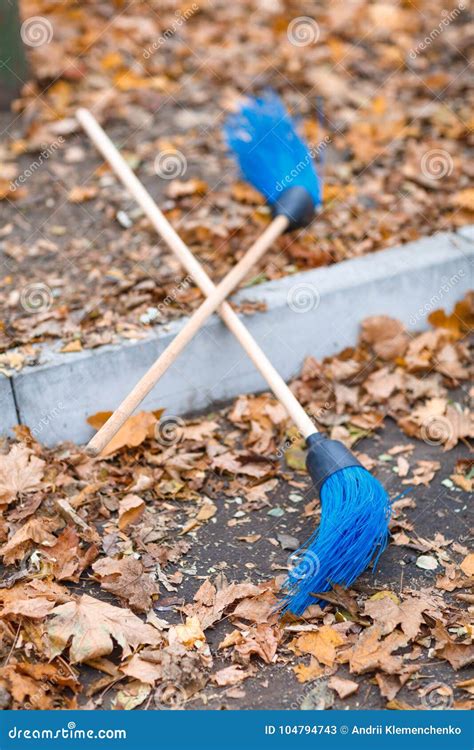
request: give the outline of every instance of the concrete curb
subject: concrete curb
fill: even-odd
[[[288,380],[298,372],[306,355],[325,357],[355,343],[360,322],[369,315],[387,314],[403,321],[409,330],[426,329],[426,319],[431,311],[440,307],[450,309],[472,286],[474,259],[473,227],[465,227],[456,233],[443,233],[408,244],[323,268],[297,274],[238,293],[233,300],[255,299],[266,302],[267,311],[245,317],[245,323],[284,378]],[[11,378],[0,380],[1,431],[7,435],[18,421],[28,426],[42,443],[50,446],[67,439],[83,443],[94,433],[85,420],[93,413],[114,408],[186,322],[186,318],[171,324],[154,329],[146,339],[70,354],[59,353],[60,343],[41,346],[40,365],[26,368]],[[217,401],[230,400],[238,394],[264,390],[267,386],[218,316],[213,316],[194,340],[143,403],[143,409],[166,407],[167,415],[178,415],[204,409]]]

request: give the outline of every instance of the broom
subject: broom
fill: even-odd
[[[219,309],[221,317],[239,341],[305,438],[308,446],[307,468],[322,501],[321,523],[307,543],[295,556],[300,561],[289,574],[282,608],[299,615],[315,600],[311,593],[328,591],[334,582],[347,587],[363,572],[375,557],[375,564],[387,543],[390,506],[388,496],[380,484],[342,443],[329,439],[318,433],[312,421],[229,305],[225,302]],[[251,102],[229,119],[226,129],[227,140],[234,149],[247,179],[266,195],[276,214],[285,204],[292,203],[288,226],[305,224],[309,219],[309,202],[313,207],[319,200],[318,183],[307,148],[298,137],[291,121],[277,97],[271,95]],[[206,295],[214,294],[215,287],[201,266],[171,226],[90,113],[79,109],[77,116],[88,135],[145,212],[152,224]],[[279,187],[288,175],[294,183],[280,192]],[[278,172],[270,171],[278,159]],[[268,181],[262,182],[263,173],[269,174]]]

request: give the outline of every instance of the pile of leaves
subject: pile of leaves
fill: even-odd
[[[467,330],[472,323],[472,298],[465,299],[451,315],[433,314],[434,330],[413,336],[395,319],[369,318],[363,324],[358,345],[320,363],[310,358],[292,387],[324,430],[351,446],[368,436],[359,460],[381,477],[393,499],[392,539],[375,580],[367,573],[351,591],[337,586],[323,596],[328,606],[311,605],[301,618],[276,614],[281,585],[300,541],[295,535],[315,528],[321,508],[304,470],[304,448],[281,407],[269,395],[241,396],[228,408],[188,422],[159,412],[137,414],[124,425],[105,455],[93,459],[71,443],[47,449],[34,440],[26,427],[18,428],[16,441],[4,441],[0,455],[0,554],[4,567],[0,591],[0,707],[46,709],[111,707],[116,709],[155,708],[237,707],[253,692],[252,706],[306,708],[367,705],[367,691],[376,690],[378,706],[396,709],[450,707],[472,709],[473,679],[465,670],[473,661],[474,554],[467,545],[473,534],[466,529],[457,539],[445,535],[453,514],[462,519],[474,479],[473,460],[458,452],[473,436],[472,417],[464,406],[470,374]],[[437,531],[429,537],[423,497],[440,468],[442,452],[455,454],[441,483],[441,509],[435,504]],[[396,421],[405,434],[380,455],[376,438]],[[402,580],[381,583],[391,554]],[[270,681],[284,684],[277,697],[265,695]],[[102,412],[89,420],[97,428],[108,416]],[[432,418],[441,420],[433,433]]]
[[[35,341],[63,339],[66,353],[143,335],[153,326],[194,310],[202,297],[156,238],[149,225],[106,166],[102,164],[73,117],[77,106],[91,107],[183,237],[216,280],[224,275],[269,222],[269,210],[255,191],[240,181],[222,140],[222,121],[243,92],[257,93],[270,86],[281,94],[292,113],[297,116],[324,177],[324,208],[308,230],[284,236],[255,270],[247,285],[328,264],[472,222],[474,199],[469,183],[472,172],[467,152],[472,123],[467,54],[470,30],[461,4],[430,0],[420,10],[415,4],[390,2],[319,3],[306,9],[291,0],[245,0],[234,5],[222,0],[195,3],[159,2],[95,2],[22,0],[22,17],[43,19],[44,43],[27,46],[32,77],[5,123],[7,136],[0,147],[0,238],[4,271],[0,280],[0,301],[5,312],[0,323],[0,351],[23,347],[4,361],[11,370],[36,360]]]

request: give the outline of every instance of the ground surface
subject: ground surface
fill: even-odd
[[[470,350],[466,334],[474,319],[472,294],[450,315],[434,313],[434,329],[415,336],[389,317],[376,317],[364,320],[358,345],[320,363],[310,357],[292,388],[322,430],[355,449],[360,461],[384,483],[392,502],[391,540],[375,574],[366,571],[349,591],[335,584],[324,609],[312,603],[302,616],[279,619],[275,611],[286,574],[306,560],[311,576],[320,559],[294,554],[318,525],[322,509],[305,471],[303,443],[281,408],[268,394],[242,397],[216,412],[185,420],[165,414],[141,412],[130,419],[109,446],[107,455],[93,460],[71,443],[48,450],[32,439],[27,428],[18,428],[17,441],[3,441],[0,454],[0,554],[4,565],[0,596],[0,699],[2,707],[65,708],[77,705],[90,708],[288,708],[373,707],[397,709],[449,707],[472,709],[474,647],[472,640],[474,557],[472,550],[472,504],[474,469],[468,442],[474,432],[469,406]],[[97,428],[108,415],[102,413],[92,420]]]
[[[278,91],[301,124],[324,177],[324,209],[308,230],[282,238],[245,283],[252,283],[359,255],[472,221],[473,198],[468,186],[471,167],[466,154],[472,118],[469,100],[467,46],[470,32],[463,5],[432,0],[421,5],[359,2],[311,3],[254,0],[230,4],[223,0],[182,5],[171,2],[58,2],[23,0],[23,18],[40,17],[28,47],[33,76],[12,112],[2,116],[0,203],[0,254],[1,351],[20,345],[22,358],[1,360],[5,368],[35,361],[34,342],[62,338],[71,351],[145,333],[149,325],[188,313],[201,299],[191,282],[183,284],[183,272],[156,239],[148,225],[80,132],[73,116],[77,106],[91,107],[182,235],[216,279],[222,277],[269,220],[259,195],[242,182],[226,153],[221,134],[223,119],[242,93],[257,93],[270,86]]]

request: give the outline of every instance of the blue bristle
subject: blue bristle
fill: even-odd
[[[327,592],[334,583],[348,588],[368,566],[373,559],[375,566],[388,541],[388,524],[391,513],[390,501],[386,492],[378,480],[362,467],[356,466],[342,469],[329,476],[321,488],[321,523],[303,548],[294,555],[297,563],[289,575],[284,587],[287,593],[282,608],[299,616],[311,604],[324,602],[315,598],[310,594]]]
[[[321,201],[320,185],[309,148],[297,133],[295,126],[278,95],[273,92],[268,92],[261,98],[253,98],[246,102],[237,113],[230,116],[225,124],[224,131],[227,143],[236,156],[241,170],[246,180],[264,195],[270,204],[274,203],[286,188],[297,186],[303,186],[313,198],[315,206],[320,205]]]

